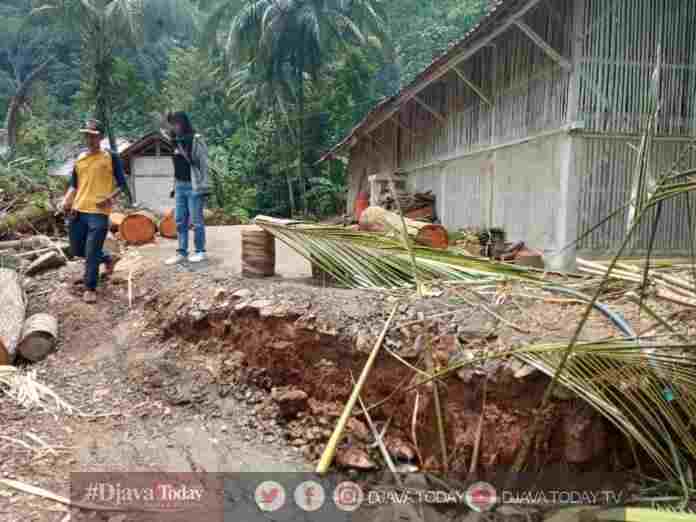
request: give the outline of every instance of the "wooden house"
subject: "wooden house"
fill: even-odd
[[[503,226],[510,239],[520,239],[544,251],[550,267],[571,267],[577,251],[563,248],[628,201],[636,148],[650,113],[648,91],[660,53],[660,111],[654,147],[649,153],[653,172],[696,165],[696,150],[689,148],[696,133],[696,0],[499,0],[481,22],[397,94],[379,103],[344,139],[321,159],[348,158],[349,211],[358,193],[369,189],[369,180],[400,173],[412,189],[434,191],[438,215],[446,227]],[[674,255],[689,252],[685,199],[666,204],[655,242],[656,251]],[[577,245],[582,254],[606,254],[617,248],[624,234],[626,220],[619,217],[606,222]],[[650,230],[646,226],[633,252],[646,248]]]
[[[173,188],[174,170],[172,158],[173,150],[172,144],[168,141],[157,131],[144,136],[132,144],[120,153],[128,179],[132,197],[137,203],[160,213],[173,206],[174,202],[170,197],[170,192]]]

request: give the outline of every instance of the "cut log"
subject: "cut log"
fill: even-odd
[[[168,209],[165,213],[163,218],[160,223],[159,227],[160,235],[163,237],[171,239],[175,239],[178,237],[177,233],[174,209]]]
[[[114,233],[118,232],[119,228],[126,216],[125,214],[117,212],[112,212],[110,215],[110,230]]]
[[[126,216],[119,227],[119,231],[121,238],[131,245],[138,245],[148,243],[154,240],[157,229],[157,220],[154,214],[146,211],[137,211]]]
[[[0,267],[0,301],[1,305],[0,310],[0,365],[8,365],[14,362],[18,343],[20,339],[26,311],[26,302],[24,292],[17,271]]]
[[[438,249],[447,249],[449,245],[447,230],[440,225],[429,224],[419,230],[415,240],[418,244]]]
[[[19,258],[32,260],[38,258],[38,257],[50,252],[54,252],[60,254],[58,250],[62,251],[65,256],[69,255],[70,251],[70,245],[66,243],[57,243],[56,246],[41,248],[37,250],[15,254],[15,257]]]
[[[55,250],[53,250],[42,255],[37,259],[27,268],[26,273],[27,276],[33,276],[47,270],[58,268],[66,264],[65,258]]]
[[[360,220],[360,229],[377,232],[390,232],[394,231],[400,235],[402,228],[401,219],[399,215],[379,207],[372,206],[367,208],[362,214]],[[408,218],[404,218],[407,226],[409,235],[416,236],[419,230],[428,225],[428,223],[419,222]]]
[[[405,217],[410,219],[419,220],[432,221],[433,217],[433,209],[432,205],[424,206],[423,207],[410,209],[404,212]]]
[[[0,251],[9,249],[18,250],[34,250],[50,246],[46,238],[42,236],[34,236],[29,238],[6,241],[0,241]]]
[[[47,314],[39,313],[29,317],[25,323],[22,331],[21,338],[17,348],[18,353],[25,359],[32,362],[37,362],[44,359],[55,347],[58,329],[58,323],[54,316]]]

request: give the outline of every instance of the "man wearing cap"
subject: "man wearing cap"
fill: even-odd
[[[84,300],[89,303],[95,303],[100,264],[105,263],[107,275],[112,272],[117,259],[108,252],[103,249],[109,226],[109,216],[116,196],[122,191],[128,192],[121,161],[117,154],[100,149],[104,133],[103,125],[97,120],[89,120],[80,132],[84,135],[88,150],[80,155],[73,170],[70,187],[63,200],[63,208],[70,218],[69,235],[72,254],[79,257],[84,257],[86,261],[84,279],[85,290]]]

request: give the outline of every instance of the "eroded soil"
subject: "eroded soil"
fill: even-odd
[[[157,262],[135,257],[123,261],[113,279],[106,285],[98,306],[83,305],[71,282],[82,270],[78,262],[35,279],[28,287],[32,312],[52,310],[62,325],[57,352],[31,369],[82,415],[52,415],[24,409],[3,398],[0,413],[0,475],[68,495],[70,471],[297,471],[311,469],[322,451],[345,402],[390,311],[397,305],[397,315],[361,396],[368,406],[387,400],[370,412],[400,468],[440,471],[445,467],[439,451],[432,384],[401,393],[417,377],[411,366],[425,367],[426,348],[431,345],[435,370],[471,353],[503,349],[525,343],[569,339],[584,307],[576,303],[511,297],[504,305],[486,304],[498,317],[480,307],[461,304],[462,289],[452,288],[422,300],[409,295],[325,288],[306,281],[246,280],[217,269],[162,268]],[[498,361],[439,380],[440,399],[445,408],[449,471],[465,473],[478,446],[478,470],[509,467],[533,418],[549,378],[511,361]],[[543,432],[530,457],[534,467],[558,465],[580,470],[616,470],[631,465],[631,456],[618,434],[573,394],[560,393],[544,413]],[[382,468],[383,462],[364,419],[356,409],[335,461],[341,467]],[[0,510],[5,520],[69,520],[70,510],[56,503],[14,491],[0,490]],[[603,315],[592,313],[584,338],[599,338],[616,334],[615,328]],[[638,316],[637,307],[618,300],[609,302],[639,331],[651,322]],[[688,336],[693,328],[693,314],[684,313],[679,324]],[[108,515],[73,511],[73,515],[109,520]],[[425,323],[418,319],[447,312],[451,314]],[[39,449],[30,432],[52,448]]]

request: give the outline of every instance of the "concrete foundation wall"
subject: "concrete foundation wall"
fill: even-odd
[[[482,227],[495,226],[504,228],[510,240],[521,240],[530,246],[542,250],[551,268],[572,268],[574,251],[570,249],[561,256],[561,250],[574,239],[577,222],[577,186],[573,160],[573,138],[563,133],[486,153],[465,157],[439,166],[416,170],[410,173],[411,185],[418,190],[432,190],[437,198],[437,212],[444,226],[452,230],[472,226]]]

